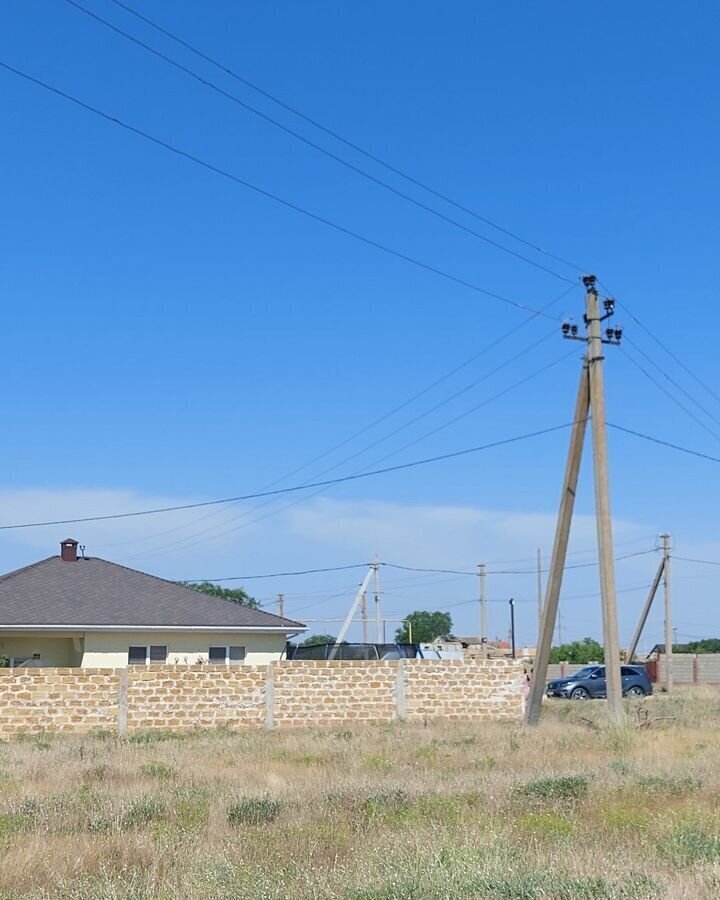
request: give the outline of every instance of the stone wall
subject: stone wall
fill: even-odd
[[[52,732],[86,732],[92,730],[115,730],[119,727],[120,671],[107,669],[48,668],[44,669],[0,669],[0,739],[23,733]]]
[[[436,719],[520,721],[523,712],[525,692],[522,663],[499,659],[495,660],[411,660],[379,662],[314,661],[282,662],[267,666],[212,667],[208,666],[155,666],[120,669],[0,669],[0,738],[8,738],[19,733],[106,730],[124,734],[153,729],[182,730],[223,726],[233,728],[328,726],[356,722],[418,721]]]

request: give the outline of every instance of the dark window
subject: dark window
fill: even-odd
[[[208,656],[210,663],[219,664],[225,664],[226,660],[226,646],[210,646]]]
[[[623,677],[628,676],[636,676],[640,673],[638,671],[632,668],[628,667],[621,667],[621,673]]]
[[[246,655],[246,651],[244,646],[229,646],[229,663],[239,663],[244,661]]]
[[[130,646],[128,653],[128,665],[143,665],[146,663],[147,653],[147,646]]]
[[[167,646],[163,645],[152,645],[150,648],[150,662],[165,663],[167,659]]]

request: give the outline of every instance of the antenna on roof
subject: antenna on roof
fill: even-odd
[[[81,554],[82,560],[86,559],[85,552],[85,545],[80,545],[79,547]]]

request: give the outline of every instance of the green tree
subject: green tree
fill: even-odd
[[[676,653],[687,653],[691,654],[710,653],[720,653],[720,639],[716,638],[708,638],[689,642],[685,644],[673,644],[673,651]]]
[[[604,662],[604,651],[602,645],[592,638],[587,637],[581,640],[553,647],[550,653],[550,663],[566,662],[584,665],[593,662]]]
[[[437,611],[433,612],[420,610],[411,613],[403,619],[401,627],[396,631],[395,638],[398,643],[410,643],[410,631],[412,631],[412,643],[427,643],[432,641],[436,638],[450,634],[452,630],[452,619],[449,613]]]
[[[312,646],[331,643],[335,643],[335,636],[324,634],[315,634],[307,637],[301,642],[301,646]]]
[[[203,582],[180,582],[186,586],[201,592],[213,595],[257,610],[261,606],[256,599],[247,594],[245,590],[241,588],[225,588],[221,586],[210,582],[205,581]]]

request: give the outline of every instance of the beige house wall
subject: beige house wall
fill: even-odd
[[[65,633],[61,634],[44,632],[0,632],[0,656],[7,657],[12,661],[13,657],[20,659],[30,658],[38,652],[44,666],[59,667],[80,666],[82,659],[82,647],[83,633],[79,632],[71,634]]]
[[[280,659],[286,644],[286,634],[239,632],[234,633],[220,632],[80,632],[0,632],[0,656],[23,659],[39,653],[42,664],[49,667],[124,668],[128,663],[128,650],[130,646],[165,645],[168,649],[167,663],[173,665],[192,665],[208,662],[209,646],[245,646],[246,652],[245,665],[265,665]]]
[[[128,647],[139,645],[165,645],[168,649],[167,663],[173,665],[194,665],[208,662],[209,646],[244,646],[246,650],[245,665],[263,665],[280,659],[286,643],[286,634],[241,632],[154,632],[86,632],[82,666],[98,668],[122,668],[128,665]]]

